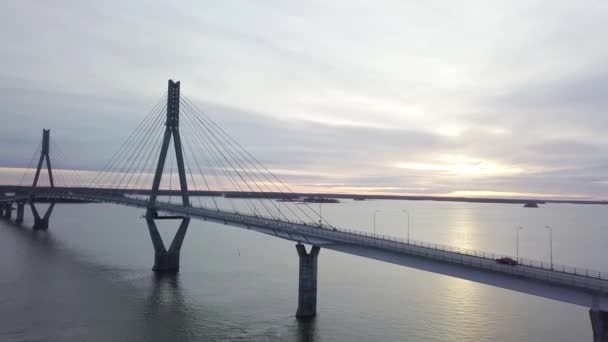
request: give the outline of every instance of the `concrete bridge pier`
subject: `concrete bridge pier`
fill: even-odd
[[[160,273],[175,273],[179,272],[181,247],[190,221],[190,217],[184,217],[168,250],[166,248],[154,220],[156,218],[150,213],[146,213],[146,221],[155,252],[153,271]]]
[[[50,216],[54,208],[55,204],[55,202],[51,202],[51,203],[44,215],[44,216],[41,217],[38,212],[33,202],[30,202],[30,207],[32,211],[33,217],[34,215],[34,222],[33,229],[36,230],[47,230],[48,228]]]
[[[298,306],[296,314],[296,318],[301,319],[310,319],[316,316],[317,290],[317,261],[320,250],[320,246],[312,246],[310,253],[307,254],[305,246],[301,244],[297,244],[296,247],[299,258],[299,276],[298,299]]]
[[[4,208],[3,217],[6,219],[10,219],[12,215],[12,203],[10,202],[4,204]]]
[[[589,312],[592,327],[593,331],[593,342],[608,342],[608,312],[597,309],[592,308]]]
[[[17,207],[16,218],[15,222],[18,223],[22,223],[24,219],[24,215],[25,203],[23,202],[17,202]]]

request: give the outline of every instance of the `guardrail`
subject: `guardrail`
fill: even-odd
[[[413,240],[407,240],[391,236],[370,233],[346,229],[339,229],[339,230],[362,236],[389,241],[394,241],[409,245],[415,246],[464,255],[482,258],[496,261],[494,260],[504,257],[508,257],[518,261],[519,265],[546,270],[599,279],[608,280],[608,273],[594,270],[586,268],[574,267],[561,264],[549,263],[520,257],[516,258],[508,255],[492,253],[478,250],[468,249],[439,244]]]
[[[471,267],[478,268],[519,276],[555,283],[562,285],[573,286],[595,291],[608,292],[608,283],[605,279],[588,277],[584,274],[578,274],[568,273],[525,265],[514,266],[499,264],[493,259],[486,258],[481,256],[462,254],[447,250],[435,249],[431,247],[408,244],[399,241],[395,241],[380,239],[371,236],[349,233],[353,237],[351,241],[359,245],[363,243],[368,246],[391,251],[432,259],[449,262]]]
[[[595,290],[608,291],[608,273],[585,268],[575,267],[559,264],[553,264],[525,258],[517,258],[518,265],[523,267],[515,267],[496,263],[496,259],[511,256],[414,240],[408,240],[392,236],[311,223],[301,222],[256,214],[202,207],[187,207],[169,202],[159,201],[156,206],[160,210],[177,212],[188,215],[194,213],[221,221],[230,221],[237,224],[270,227],[289,233],[306,231],[307,234],[335,241],[391,250],[396,252],[408,254],[496,271],[538,279],[551,281],[571,286],[584,285]],[[147,201],[123,196],[119,197],[111,194],[89,193],[77,194],[71,191],[47,192],[36,194],[61,198],[65,198],[120,203],[137,207],[146,207]]]

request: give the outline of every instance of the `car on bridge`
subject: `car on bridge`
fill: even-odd
[[[511,258],[507,257],[502,257],[497,259],[496,258],[496,262],[500,264],[502,264],[514,266],[518,264],[519,263],[515,260]]]

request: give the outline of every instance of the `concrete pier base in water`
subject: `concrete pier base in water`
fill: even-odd
[[[155,252],[155,257],[153,271],[160,273],[175,273],[179,272],[180,260],[180,252],[190,220],[190,218],[185,217],[181,219],[181,223],[168,250],[166,249],[154,220],[155,218],[151,211],[148,211],[146,215],[146,220],[148,228]]]
[[[38,211],[35,206],[34,203],[30,202],[30,207],[32,211],[32,213],[34,217],[34,222],[33,229],[36,230],[44,230],[48,229],[50,217],[55,205],[55,202],[51,202],[51,203],[44,215],[44,216],[41,217],[38,212]]]
[[[153,269],[155,272],[162,273],[175,273],[179,272],[180,260],[180,251],[171,253],[167,252],[163,252],[159,253],[155,252],[155,259]]]
[[[608,342],[608,312],[595,309],[591,309],[589,312],[592,327],[593,331],[593,342]]]
[[[17,205],[17,209],[16,218],[15,222],[20,223],[22,223],[24,219],[24,213],[25,203],[21,202],[18,202]]]
[[[12,215],[12,203],[6,203],[4,206],[3,218],[10,219]]]
[[[316,246],[312,246],[310,253],[307,253],[305,246],[301,244],[297,244],[296,247],[299,257],[299,276],[298,299],[298,306],[296,314],[296,318],[301,319],[309,319],[316,316],[317,290],[317,263],[320,247]]]
[[[35,218],[34,221],[33,229],[36,230],[47,230],[49,225],[49,221],[48,219],[40,218]]]

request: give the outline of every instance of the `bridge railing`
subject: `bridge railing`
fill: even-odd
[[[393,236],[372,233],[324,225],[320,225],[317,223],[305,223],[288,220],[278,220],[274,218],[235,211],[221,211],[221,212],[230,214],[234,220],[242,220],[244,217],[261,219],[267,222],[272,222],[276,225],[282,228],[287,229],[293,228],[293,225],[301,226],[321,232],[325,231],[332,232],[338,231],[372,239],[398,243],[407,246],[414,246],[439,251],[454,253],[456,254],[490,260],[495,263],[497,259],[505,257],[516,258],[508,255],[487,252],[479,250],[462,248],[446,245],[415,240],[409,240]],[[555,272],[560,272],[565,274],[604,280],[608,280],[608,273],[594,270],[587,268],[574,267],[561,264],[551,263],[519,257],[517,260],[519,265]],[[199,209],[214,210],[207,208],[201,208]]]
[[[344,238],[344,233],[348,234],[354,241],[374,247],[388,247],[407,253],[419,255],[430,256],[428,251],[437,252],[446,252],[493,262],[484,264],[483,268],[499,269],[503,272],[511,270],[521,273],[523,268],[497,264],[496,259],[504,257],[516,258],[507,255],[492,253],[478,250],[461,248],[452,246],[415,240],[409,240],[393,236],[372,233],[312,223],[297,222],[292,220],[280,219],[236,211],[220,210],[215,208],[197,207],[184,208],[182,205],[168,202],[159,202],[164,208],[174,211],[182,212],[186,214],[192,210],[201,210],[208,215],[214,216],[218,219],[225,219],[246,225],[254,223],[258,225],[270,225],[285,231],[292,231],[296,228],[305,230],[312,235],[320,235],[328,238],[336,239],[335,233],[342,233],[340,238]],[[608,280],[608,273],[585,268],[575,267],[524,258],[517,258],[518,264],[534,269],[548,271],[555,276],[561,273],[566,276],[563,281],[571,282],[572,278],[567,276],[585,277],[591,279]],[[144,207],[147,202],[123,196],[119,198],[115,195],[109,194],[76,194],[71,191],[49,191],[46,195],[93,200],[95,199],[110,202],[120,201],[133,206]],[[451,256],[446,256],[439,254],[435,257],[450,259],[454,262],[459,261]],[[463,262],[472,262],[463,258]],[[420,248],[428,250],[420,252]]]
[[[463,248],[440,244],[414,240],[409,240],[387,235],[377,234],[341,228],[338,230],[365,237],[397,242],[408,245],[426,248],[469,256],[481,258],[495,261],[500,258],[507,257],[517,260],[518,264],[529,267],[575,275],[598,279],[608,280],[608,273],[586,268],[568,266],[566,265],[546,262],[524,258],[517,258],[509,255],[487,252],[479,250]]]
[[[608,293],[608,282],[603,278],[587,276],[585,272],[576,273],[569,273],[526,265],[516,267],[498,263],[494,260],[486,256],[491,255],[499,256],[491,253],[485,253],[486,257],[480,254],[476,255],[472,254],[458,253],[457,248],[427,243],[408,244],[400,239],[389,236],[362,232],[341,230],[337,231],[316,228],[316,231],[309,231],[320,238],[324,237],[342,243],[374,247],[381,251],[392,251],[404,254],[423,257],[423,258],[458,264],[465,266],[508,274],[550,282],[562,285],[578,287],[587,290]]]
[[[608,285],[603,279],[591,278],[578,275],[552,271],[544,269],[539,269],[532,267],[513,266],[496,263],[495,260],[479,257],[472,255],[458,253],[454,251],[448,251],[444,249],[437,249],[426,247],[413,246],[408,248],[393,246],[396,249],[400,249],[406,253],[449,262],[494,271],[546,281],[562,284],[563,285],[584,287],[588,289],[604,291],[608,291]]]

